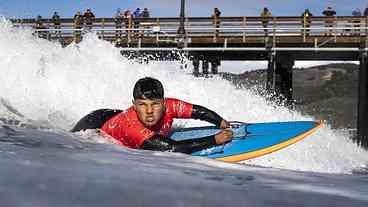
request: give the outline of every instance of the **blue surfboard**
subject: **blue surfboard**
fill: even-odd
[[[294,121],[290,122],[282,122],[260,123],[238,123],[232,124],[233,128],[234,137],[232,141],[224,145],[210,148],[192,153],[195,156],[203,156],[229,162],[237,162],[261,156],[282,149],[303,139],[315,131],[324,124],[323,122],[307,121]],[[213,135],[218,133],[222,130],[215,127],[196,127],[192,128],[186,128],[175,131],[170,135],[170,138],[178,141],[182,140],[191,139]]]

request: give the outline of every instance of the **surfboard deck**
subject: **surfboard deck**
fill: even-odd
[[[265,155],[276,151],[298,142],[314,132],[324,124],[320,121],[292,121],[290,122],[279,122],[238,124],[238,127],[233,129],[234,133],[234,139],[230,142],[222,146],[217,146],[207,149],[192,153],[193,156],[203,156],[229,162],[237,162]],[[194,127],[192,128],[187,128],[174,131],[170,136],[171,139],[178,140],[194,139],[195,138],[217,134],[222,130],[215,127]]]

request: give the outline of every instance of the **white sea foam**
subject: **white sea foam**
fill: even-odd
[[[307,117],[283,107],[277,107],[270,105],[261,97],[249,90],[238,89],[229,82],[218,77],[210,78],[195,78],[186,71],[180,68],[180,64],[176,62],[152,62],[148,64],[139,64],[133,63],[120,55],[119,49],[115,48],[108,42],[100,40],[93,34],[88,34],[80,44],[71,44],[63,49],[58,43],[54,43],[32,36],[32,32],[28,30],[12,28],[8,22],[0,21],[0,98],[21,114],[27,119],[44,122],[58,130],[68,130],[84,115],[93,110],[101,108],[126,108],[130,106],[132,97],[132,87],[139,78],[146,76],[152,76],[161,80],[165,88],[166,96],[180,99],[205,106],[214,110],[229,120],[236,120],[246,122],[257,122],[309,120],[313,117]],[[347,173],[367,163],[368,153],[360,149],[348,139],[346,134],[332,130],[328,125],[301,142],[275,153],[245,162],[258,165],[295,170],[335,173]],[[180,125],[185,126],[204,125],[205,123],[197,121],[176,121]],[[0,107],[0,117],[10,116],[9,107]],[[194,163],[197,158],[193,157]]]

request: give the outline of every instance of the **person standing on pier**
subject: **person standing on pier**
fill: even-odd
[[[76,11],[78,12],[74,15],[73,21],[74,19],[74,30],[75,28],[74,37],[74,41],[77,43],[81,41],[81,30],[83,26],[84,22],[83,20],[83,16],[82,16],[80,11]]]
[[[219,33],[220,22],[220,18],[221,12],[218,8],[214,8],[214,12],[212,16],[213,20],[214,27],[216,28],[215,31],[215,37],[217,37]]]
[[[265,36],[268,36],[268,28],[267,30],[269,19],[272,15],[268,8],[266,7],[265,6],[261,14],[262,20],[262,24],[264,28]]]
[[[310,31],[309,27],[310,28],[311,23],[312,19],[311,21],[312,13],[308,10],[310,9],[305,9],[305,10],[302,15],[303,18],[302,23],[303,30],[302,31],[303,35],[305,33],[306,36],[309,36]]]
[[[127,35],[128,39],[130,39],[130,35],[131,33],[130,29],[132,28],[132,19],[133,19],[131,11],[129,9],[124,12],[125,24],[125,28],[127,29],[126,32],[127,30]]]
[[[328,8],[321,13],[325,16],[325,27],[330,28],[334,27],[334,16],[336,15],[336,11],[331,8],[333,7],[326,7]],[[328,29],[328,32],[325,33],[325,35],[331,36],[332,34],[333,29]]]
[[[92,13],[91,9],[87,9],[83,16],[86,26],[86,29],[89,31],[93,30],[92,29],[93,23],[95,19],[95,15]]]
[[[355,28],[353,34],[354,35],[360,36],[360,19],[362,15],[362,14],[359,8],[356,8],[356,9],[352,11],[352,15],[354,18],[352,21],[353,27]],[[357,28],[359,29],[356,29]]]
[[[60,32],[61,26],[61,21],[60,17],[56,11],[55,11],[52,17],[52,22],[54,26],[56,38],[61,38],[61,30]]]
[[[364,10],[363,15],[366,19],[368,16],[368,8],[367,6]],[[367,28],[366,27],[365,32],[368,32]]]
[[[42,38],[47,39],[48,33],[48,32],[44,30],[48,28],[44,25],[42,18],[42,16],[38,15],[35,21],[35,23],[34,27],[37,31],[35,32],[39,38]]]
[[[134,24],[134,28],[136,33],[139,33],[139,27],[141,15],[141,11],[140,8],[136,8],[136,9],[133,13]]]
[[[141,14],[141,17],[144,18],[149,18],[150,16],[150,12],[149,14],[148,8],[144,8]]]
[[[366,18],[368,15],[368,8],[367,6],[364,10],[363,14]]]
[[[144,25],[144,29],[145,29],[144,33],[147,32],[145,31],[149,29],[149,28],[148,24],[147,19],[150,18],[150,14],[148,10],[148,8],[144,8],[141,14],[141,17],[144,22],[143,21]]]
[[[123,18],[124,19],[123,13],[122,13],[120,8],[118,8],[114,17],[116,32],[116,38],[121,38],[122,33],[121,29],[122,29]]]

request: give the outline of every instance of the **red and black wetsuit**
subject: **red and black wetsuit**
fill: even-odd
[[[216,126],[220,126],[222,119],[218,114],[204,107],[198,105],[194,105],[177,99],[167,98],[165,101],[166,109],[163,117],[155,126],[148,128],[141,123],[136,113],[132,107],[114,116],[104,123],[101,129],[102,135],[111,137],[116,140],[119,144],[132,148],[164,151],[169,150],[187,153],[189,153],[216,145],[214,136],[205,137],[187,141],[175,141],[167,138],[170,132],[174,118],[182,118],[186,119],[190,118],[203,120],[215,124]]]

